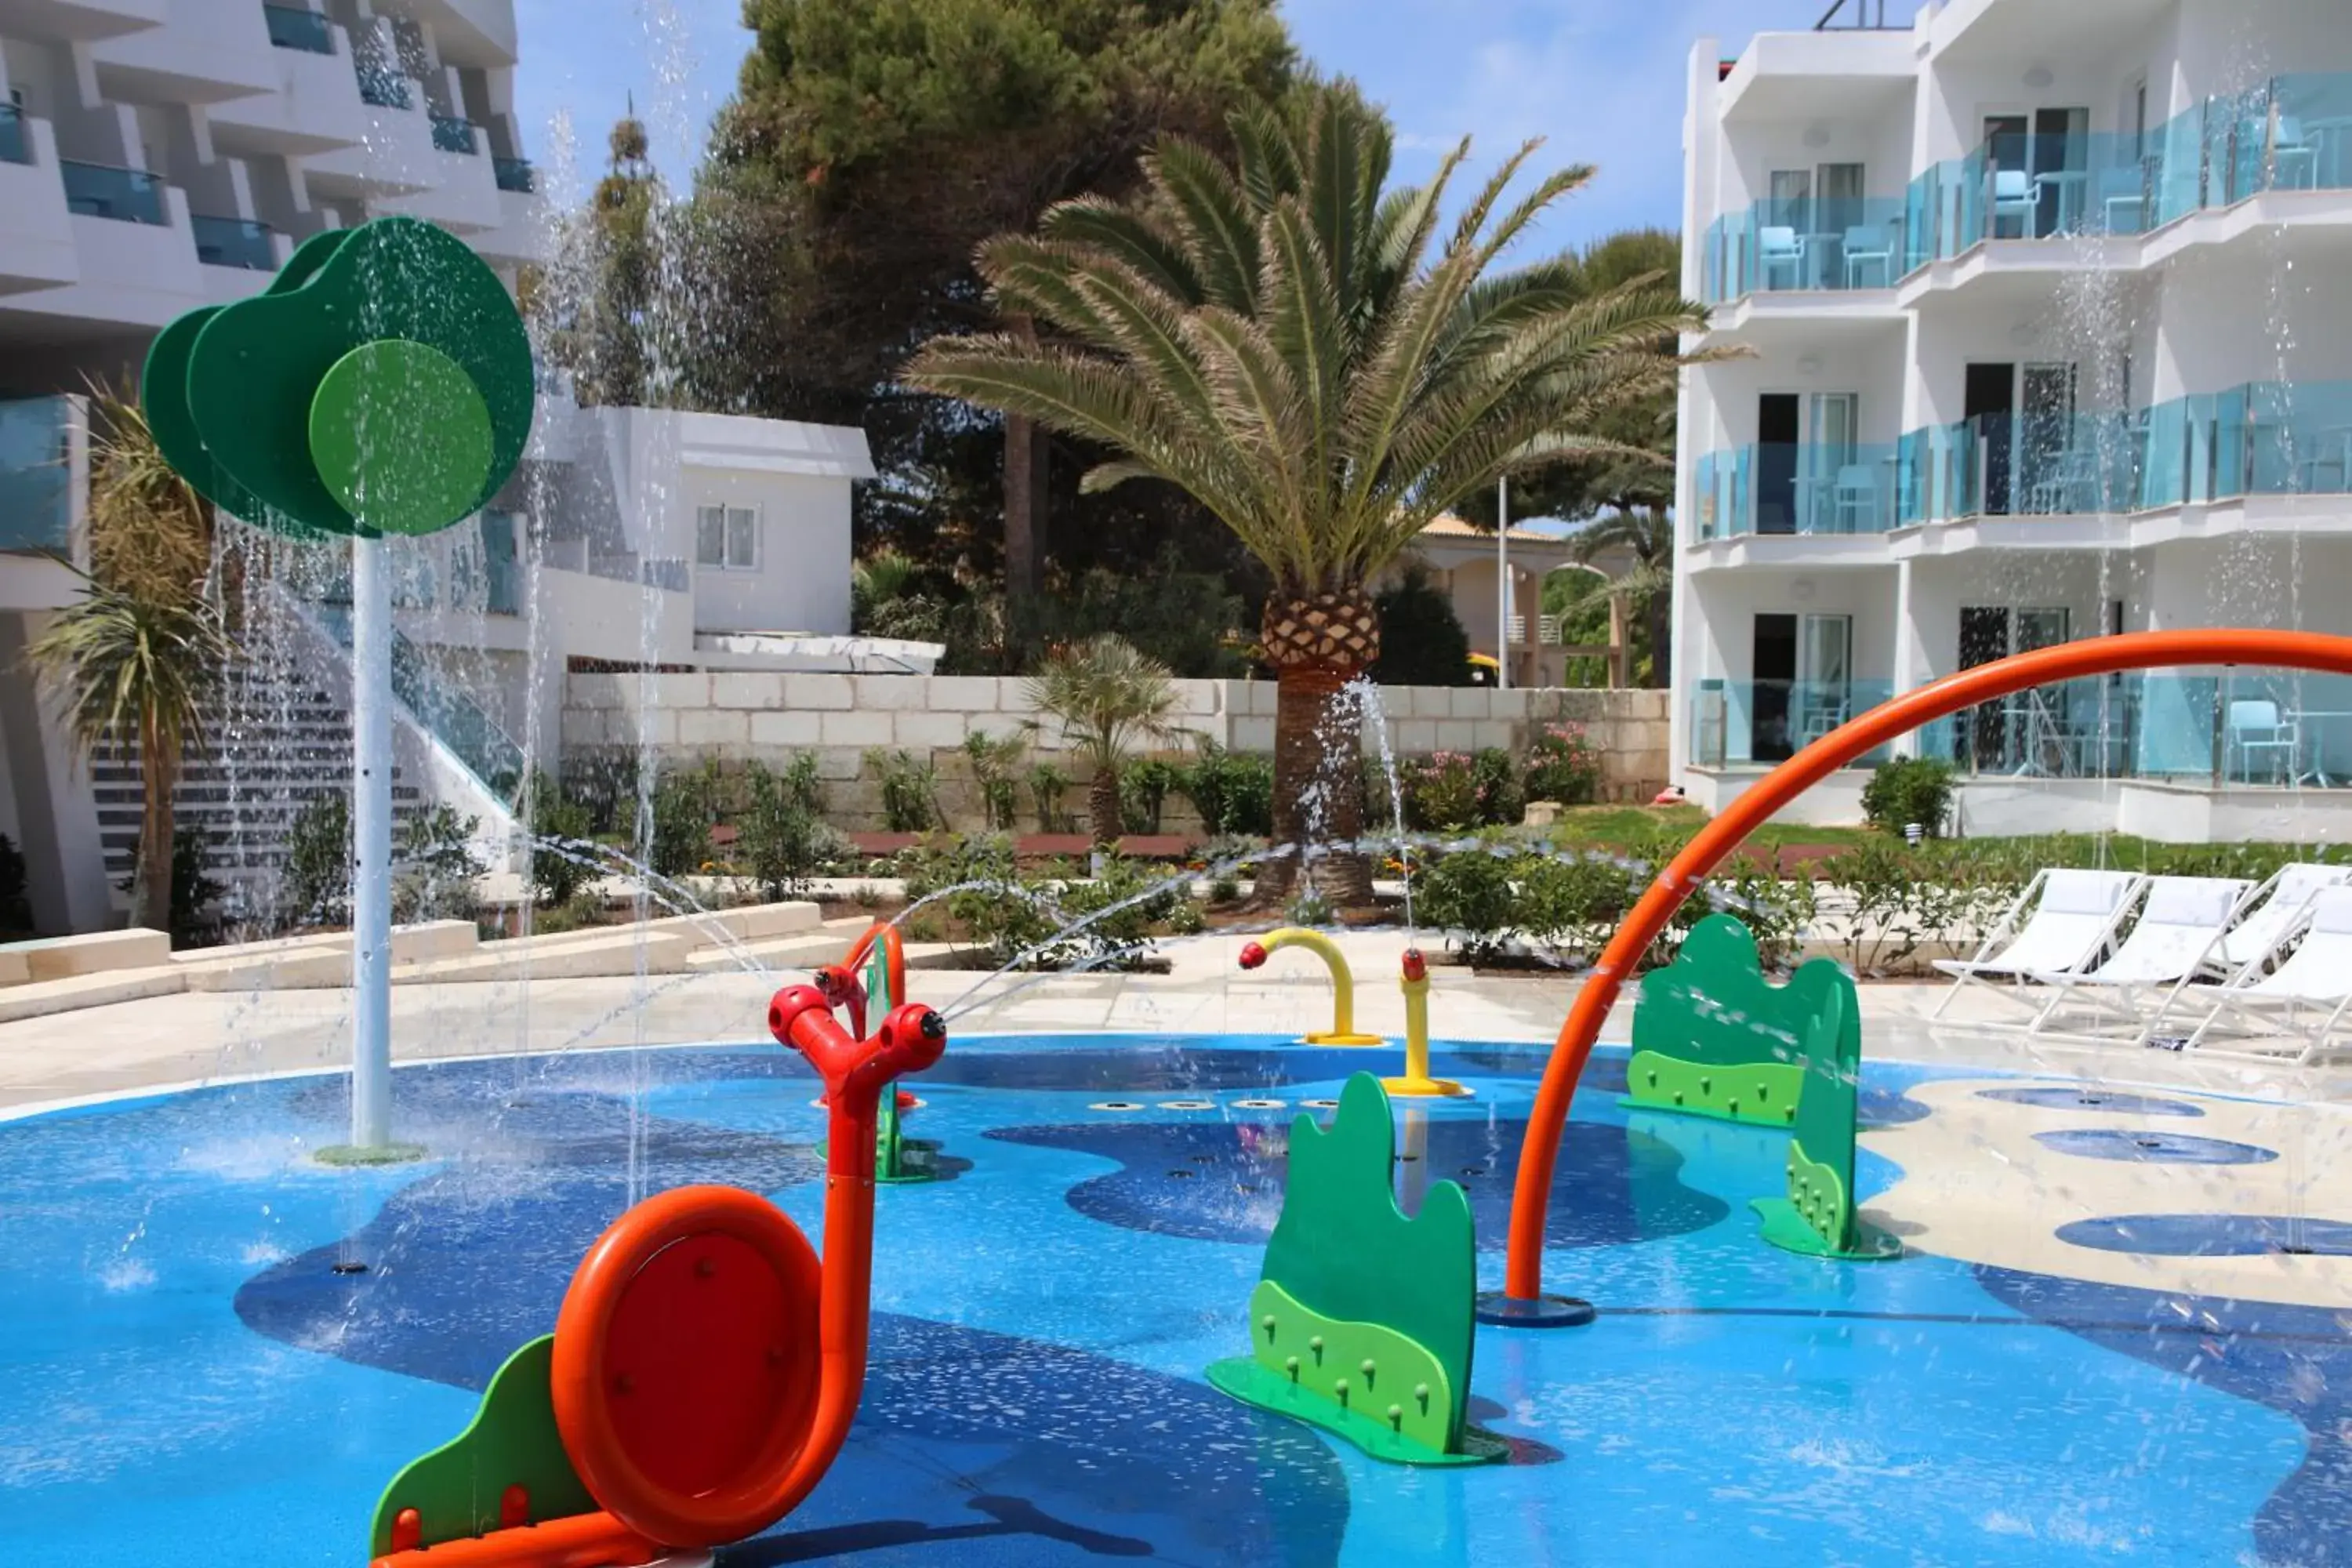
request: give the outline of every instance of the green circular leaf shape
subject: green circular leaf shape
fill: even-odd
[[[329,492],[366,531],[425,535],[453,525],[473,510],[491,468],[493,440],[489,410],[469,375],[453,359],[427,343],[387,338],[352,348],[327,371],[311,401],[308,429],[310,458]]]

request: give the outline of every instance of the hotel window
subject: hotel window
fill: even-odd
[[[697,513],[697,562],[700,567],[723,570],[751,571],[759,569],[759,514],[754,508],[713,505],[699,507]]]

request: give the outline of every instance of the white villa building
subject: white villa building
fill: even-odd
[[[52,932],[106,925],[136,836],[136,762],[80,763],[22,668],[23,647],[77,592],[88,479],[87,383],[135,376],[152,334],[184,310],[255,294],[309,235],[392,213],[430,219],[462,237],[509,280],[549,248],[552,226],[512,107],[518,39],[510,0],[0,0],[0,828],[25,854],[34,923]],[[849,639],[850,483],[873,472],[862,432],[747,417],[576,406],[552,374],[543,380],[533,443],[512,484],[480,518],[426,542],[395,542],[406,559],[397,601],[400,800],[449,800],[498,833],[503,812],[493,785],[529,752],[554,768],[567,672],[620,668],[928,669],[937,648]],[[282,596],[278,665],[243,686],[264,699],[236,715],[237,763],[197,762],[181,790],[182,815],[234,845],[223,868],[233,874],[282,853],[283,826],[306,798],[348,778],[347,618],[331,582]],[[519,569],[535,538],[541,571]]]
[[[1714,311],[1696,346],[1745,352],[1688,371],[1680,402],[1672,773],[1700,804],[1717,808],[1794,749],[1894,692],[2011,652],[2111,631],[2228,625],[2352,632],[2352,5],[2336,0],[1935,0],[1896,26],[1850,26],[1853,0],[1815,32],[1761,34],[1731,63],[1706,38],[1691,53],[1685,131],[1685,289]],[[2101,679],[2032,693],[1940,723],[1899,748],[1952,760],[1962,772],[1961,827],[1971,834],[2115,828],[2170,840],[2336,837],[2352,826],[2352,682],[2272,671],[2201,669]],[[1796,810],[1822,822],[1858,820],[1859,769],[1819,785]]]

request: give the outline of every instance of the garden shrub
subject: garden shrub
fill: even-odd
[[[1065,808],[1064,804],[1072,783],[1070,775],[1055,764],[1041,762],[1031,769],[1029,781],[1040,834],[1066,835],[1076,831],[1076,821]]]
[[[879,781],[886,830],[895,833],[922,833],[940,825],[936,768],[927,758],[919,758],[907,750],[887,751],[876,747],[864,753],[864,764]]]
[[[475,919],[478,910],[478,883],[488,868],[473,844],[479,820],[440,803],[413,816],[394,840],[393,861],[392,913],[395,923]]]
[[[542,772],[533,770],[530,786],[530,826],[533,838],[530,859],[530,878],[540,904],[544,907],[567,906],[604,871],[591,839],[591,808],[561,788]]]
[[[1405,806],[1409,826],[1423,831],[1457,831],[1476,826],[1480,820],[1480,785],[1473,757],[1457,752],[1440,752],[1411,763],[1406,774]]]
[[[738,868],[757,881],[764,897],[772,901],[803,891],[810,879],[823,872],[845,847],[842,837],[822,817],[823,793],[814,753],[800,753],[781,773],[755,761],[744,769],[746,805],[737,827],[736,853]]]
[[[1508,751],[1499,748],[1482,748],[1474,754],[1471,764],[1476,791],[1477,821],[1488,826],[1516,826],[1523,818],[1525,800],[1517,766]]]
[[[1017,826],[1017,780],[1014,772],[1026,746],[1023,737],[1015,733],[994,738],[975,731],[968,735],[963,748],[970,762],[982,799],[984,829],[1011,832]]]
[[[281,926],[348,924],[350,921],[352,834],[349,797],[338,789],[313,795],[293,817],[288,828],[287,849],[278,888],[278,917]]]
[[[1865,819],[1872,826],[1891,834],[1903,835],[1909,825],[1918,825],[1928,838],[1942,838],[1952,809],[1955,771],[1952,763],[1940,758],[1904,757],[1881,762],[1863,791],[1862,805]]]
[[[665,877],[675,878],[694,874],[710,860],[717,807],[715,770],[708,765],[698,769],[666,768],[656,777],[650,802],[651,830],[646,861],[654,871]]]
[[[1601,756],[1582,725],[1563,722],[1546,725],[1538,730],[1529,743],[1524,783],[1525,798],[1567,805],[1590,804],[1596,798],[1601,773]]]
[[[1119,786],[1123,831],[1130,834],[1157,835],[1162,831],[1165,797],[1178,781],[1179,768],[1163,759],[1148,757],[1129,762],[1120,771]]]
[[[1273,762],[1271,756],[1231,752],[1205,738],[1199,742],[1194,763],[1181,771],[1174,786],[1192,803],[1210,837],[1267,837],[1272,833]]]

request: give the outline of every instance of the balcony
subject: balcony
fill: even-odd
[[[169,223],[162,177],[144,171],[61,160],[59,165],[70,214],[156,226]]]
[[[1918,754],[1948,760],[1964,775],[1984,778],[2133,780],[2202,789],[2352,787],[2352,678],[2287,671],[2236,668],[2120,673],[2033,689],[1939,720],[1917,731]]]
[[[1696,463],[1696,539],[1704,541],[1755,535],[1853,535],[1883,533],[1895,525],[1899,475],[1896,446],[1763,443],[1707,453]]]
[[[1758,292],[1838,292],[1890,289],[1909,267],[1906,202],[1899,198],[1824,198],[1761,202],[1744,211],[1719,217],[1706,231],[1703,258],[1703,302],[1713,305]]]
[[[1733,681],[1701,679],[1692,695],[1691,762],[1695,767],[1716,768],[1766,765],[1784,761],[1807,744],[1831,732],[1855,716],[1893,698],[1893,683],[1846,679]],[[1874,766],[1887,755],[1884,747],[1858,760],[1859,765]]]
[[[494,177],[498,188],[502,191],[520,194],[533,194],[536,190],[536,172],[532,164],[524,159],[499,157],[493,159]]]
[[[2223,208],[2271,191],[2352,189],[2352,72],[2275,77],[2242,92],[2210,98],[2144,133],[2002,134],[1964,156],[1937,164],[1912,181],[1906,197],[1906,272],[1955,257],[1982,242],[2137,236],[2204,210]]]
[[[335,51],[331,20],[320,13],[291,6],[265,4],[262,7],[270,42],[276,47],[331,56]]]
[[[2259,383],[2184,397],[2130,413],[2071,416],[1994,416],[1909,432],[1897,446],[1897,526],[1988,515],[2074,515],[2116,514],[2273,497],[2352,494],[2352,383]]]
[[[408,79],[393,65],[380,62],[354,61],[362,101],[372,106],[406,110],[413,106]]]
[[[204,265],[273,272],[278,266],[273,230],[268,226],[252,220],[191,214],[190,225],[199,261]]]
[[[70,552],[75,496],[74,453],[77,419],[70,397],[61,395],[0,402],[0,551],[52,552],[63,556]]]
[[[439,151],[473,155],[478,152],[475,128],[470,121],[460,117],[436,115],[431,116],[432,143]]]

